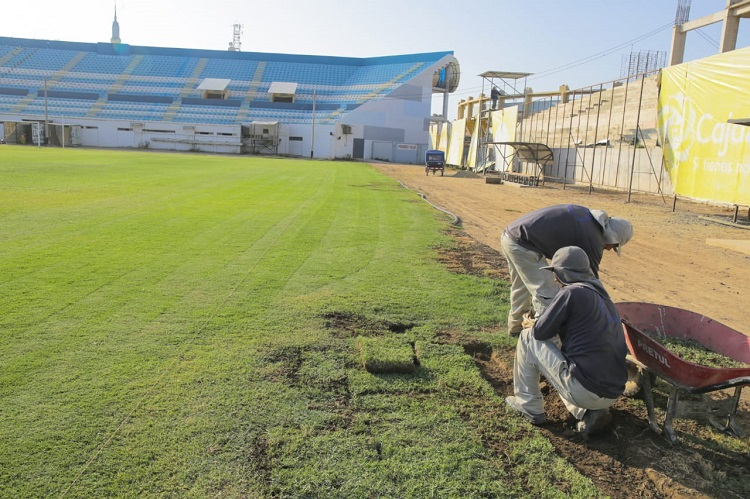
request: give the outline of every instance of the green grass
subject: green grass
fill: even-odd
[[[508,341],[491,332],[507,314],[507,288],[503,282],[450,273],[436,259],[436,248],[452,245],[443,232],[449,218],[367,165],[355,163],[2,146],[0,154],[0,497],[68,496],[391,497],[596,497],[594,486],[554,453],[551,445],[518,416],[507,411],[460,346],[439,344],[440,331],[489,342]],[[363,369],[357,337],[401,338],[413,346],[420,363],[411,374],[374,374]],[[485,447],[485,438],[507,443],[502,449]]]

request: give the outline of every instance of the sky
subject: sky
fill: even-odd
[[[369,57],[432,52],[452,51],[460,64],[461,76],[459,87],[449,98],[449,118],[455,118],[458,101],[489,92],[488,82],[478,75],[489,70],[531,73],[524,84],[536,91],[551,91],[566,83],[572,90],[620,79],[624,61],[635,52],[662,52],[668,61],[678,0],[476,0],[472,2],[457,0],[138,0],[36,0],[32,2],[5,1],[0,14],[0,36],[81,42],[109,42],[116,7],[122,43],[141,46],[226,50],[233,39],[234,24],[242,24],[241,51],[355,57]],[[693,60],[718,53],[721,23],[688,33],[685,60]],[[692,0],[690,11],[691,20],[722,10],[727,0]],[[741,21],[737,47],[750,47],[750,18]],[[442,100],[433,99],[433,113],[442,111]],[[524,82],[516,82],[522,90]]]

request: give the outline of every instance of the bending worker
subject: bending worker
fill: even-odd
[[[613,417],[608,409],[623,392],[627,378],[626,355],[627,349],[619,313],[600,281],[595,277],[586,254],[580,247],[563,247],[554,254],[551,265],[541,269],[551,274],[562,287],[548,307],[531,327],[522,331],[516,349],[513,378],[515,395],[506,398],[506,404],[535,424],[545,423],[544,401],[539,385],[541,374],[553,385],[569,412],[578,420],[577,429],[585,438],[606,428]],[[561,345],[552,339],[559,335]]]
[[[576,246],[582,249],[588,257],[594,277],[598,279],[598,271],[604,250],[615,250],[619,257],[622,246],[632,238],[633,227],[626,219],[610,217],[603,211],[570,204],[561,204],[547,207],[531,212],[510,223],[501,234],[501,245],[508,264],[510,276],[510,308],[508,320],[508,333],[517,336],[523,328],[524,313],[531,318],[540,316],[558,290],[551,273],[540,269],[561,247]]]

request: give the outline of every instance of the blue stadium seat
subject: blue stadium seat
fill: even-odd
[[[107,45],[0,38],[0,112],[38,113],[44,106],[43,90],[46,82],[48,91],[75,95],[86,94],[88,99],[57,97],[48,98],[47,107],[57,114],[72,116],[88,116],[91,111],[99,118],[146,120],[169,119],[180,122],[236,124],[257,119],[309,124],[312,119],[313,90],[317,104],[325,106],[316,110],[316,120],[330,119],[335,111],[357,105],[370,98],[386,95],[417,73],[416,69],[435,62],[443,53],[359,59],[176,49],[132,47],[120,54]],[[196,85],[207,78],[228,79],[227,98],[242,102],[243,106],[199,105],[181,104],[183,97],[201,97]],[[267,106],[272,97],[267,93],[271,83],[281,81],[298,83],[294,106]],[[108,101],[110,94],[134,95],[146,98],[166,98],[171,103]],[[26,90],[31,97],[2,94],[2,88]],[[267,103],[263,106],[253,107],[253,103]]]

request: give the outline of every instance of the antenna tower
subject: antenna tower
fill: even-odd
[[[241,51],[241,37],[243,30],[243,24],[233,24],[233,41],[229,43],[228,51]]]

